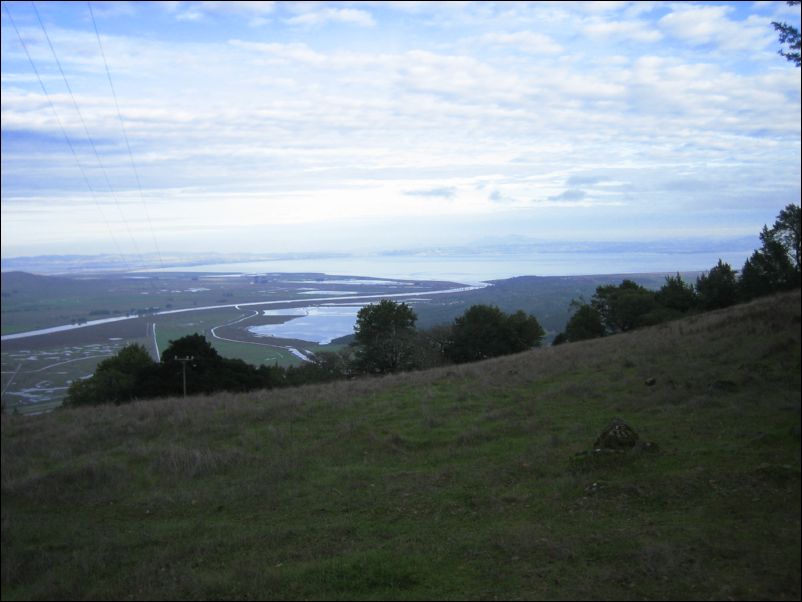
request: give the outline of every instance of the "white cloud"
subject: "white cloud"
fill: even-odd
[[[180,17],[188,13],[201,15],[216,14],[236,14],[250,16],[264,16],[273,12],[276,6],[276,1],[258,1],[222,0],[218,1],[208,0],[193,2],[165,2],[161,3],[168,11]]]
[[[197,228],[235,227],[250,219],[298,224],[313,220],[456,215],[486,216],[536,205],[539,211],[628,203],[632,211],[672,210],[680,198],[689,212],[705,196],[699,191],[678,189],[674,181],[705,182],[706,190],[722,191],[711,203],[740,203],[798,190],[800,89],[798,73],[768,49],[758,61],[749,53],[713,52],[703,44],[726,48],[726,36],[776,36],[760,14],[745,18],[719,6],[667,5],[674,11],[659,23],[647,10],[635,16],[635,5],[574,8],[573,4],[486,4],[466,7],[470,27],[462,27],[462,8],[449,6],[398,7],[398,22],[390,23],[389,8],[375,9],[376,18],[347,4],[233,6],[211,3],[176,3],[162,21],[195,11],[200,22],[181,25],[198,37],[172,41],[170,31],[127,36],[102,34],[123,117],[148,199],[154,199],[154,222],[176,225],[191,206]],[[52,114],[14,34],[4,22],[2,96],[4,185],[30,189],[3,198],[4,242],[23,238],[36,226],[51,234],[68,221],[76,195],[82,182]],[[93,136],[104,145],[104,158],[125,208],[133,194],[130,166],[93,30],[48,28]],[[22,33],[94,183],[100,177],[41,30],[24,26]],[[11,228],[26,196],[64,202],[66,207],[48,231],[40,213],[22,229]],[[539,11],[575,11],[574,18],[538,20]],[[227,10],[235,16],[223,30],[210,21]],[[619,41],[648,43],[648,54],[633,51]],[[248,30],[245,26],[265,19],[271,28]],[[289,25],[284,18],[306,18]]]
[[[659,27],[668,34],[694,45],[714,44],[724,50],[760,50],[774,38],[773,30],[769,26],[768,20],[761,17],[753,17],[740,21],[733,20],[728,17],[735,9],[730,5],[709,5],[679,4],[674,6],[674,10],[661,18],[658,23]]]
[[[331,57],[322,53],[316,52],[304,43],[282,43],[272,42],[266,43],[237,40],[232,40],[228,43],[233,46],[251,51],[255,51],[279,60],[316,66],[331,65]]]
[[[324,9],[312,10],[304,12],[296,16],[285,19],[286,22],[292,25],[307,27],[315,27],[324,25],[330,23],[342,23],[352,25],[357,25],[363,27],[372,27],[376,25],[375,21],[370,13],[363,10],[348,8],[322,8]]]
[[[405,195],[410,196],[439,197],[446,199],[453,199],[457,193],[457,188],[452,186],[448,187],[438,187],[426,189],[420,189],[403,191]]]
[[[586,198],[587,194],[585,191],[577,189],[568,189],[559,194],[549,197],[549,200],[554,201],[580,201]]]
[[[644,21],[608,21],[595,19],[584,25],[583,29],[586,34],[594,38],[607,38],[624,39],[647,43],[659,42],[663,38],[663,34],[659,31],[655,29],[651,23]]]
[[[168,2],[161,2],[160,5],[169,13],[173,15],[178,21],[201,22],[213,17],[232,15],[246,18],[250,26],[259,26],[270,22],[266,17],[275,11],[276,1],[254,1],[224,0],[220,1],[208,0],[209,1],[186,2],[182,1]]]
[[[529,31],[521,31],[509,33],[497,32],[488,33],[476,39],[480,43],[490,45],[502,45],[514,47],[528,53],[537,54],[558,54],[564,51],[564,48],[547,35],[542,34]]]

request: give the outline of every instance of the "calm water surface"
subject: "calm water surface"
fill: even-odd
[[[271,324],[249,327],[249,331],[258,336],[271,336],[315,342],[324,345],[329,343],[335,338],[353,334],[357,315],[363,305],[335,305],[300,307],[286,309],[268,310],[263,311],[263,315],[280,316],[295,316],[288,321],[281,324]]]
[[[709,270],[720,258],[735,267],[740,267],[753,250],[744,250],[721,253],[567,253],[476,255],[434,257],[409,255],[387,256],[362,256],[334,258],[266,261],[239,263],[213,264],[186,267],[165,268],[164,271],[185,272],[301,273],[316,273],[416,280],[437,280],[473,284],[489,280],[528,275],[545,276],[558,276],[608,274],[623,274]]]

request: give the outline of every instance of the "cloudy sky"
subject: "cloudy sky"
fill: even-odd
[[[782,57],[772,20],[799,25],[800,11],[781,2],[490,2],[92,2],[70,2],[2,2],[2,256],[51,253],[214,251],[268,252],[383,249],[462,244],[478,239],[523,236],[539,240],[644,241],[684,238],[724,239],[756,234],[784,205],[800,200],[800,71]]]

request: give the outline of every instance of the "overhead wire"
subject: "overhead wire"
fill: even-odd
[[[144,214],[146,218],[156,251],[160,266],[164,268],[164,263],[154,230],[152,222],[147,206],[140,179],[121,112],[118,100],[103,46],[91,4],[88,0],[87,4],[100,50],[115,106],[136,182],[142,204]]]
[[[36,66],[18,27],[8,7],[4,4],[5,11],[11,22],[54,115],[86,185],[90,192],[107,228],[125,269],[129,272],[133,270],[128,258],[123,252],[101,202],[98,197],[98,193],[92,184],[64,125],[52,99]],[[88,139],[99,165],[103,171],[107,186],[114,199],[127,230],[143,268],[147,267],[144,258],[140,252],[112,186],[105,168],[90,134],[87,126],[60,62],[54,47],[36,7],[32,2],[32,6],[55,59]],[[152,280],[148,279],[151,288],[155,293],[157,287]],[[161,266],[164,266],[160,251],[157,245],[157,252]],[[141,198],[144,205],[144,196],[139,184]],[[115,103],[118,107],[118,114],[121,118],[115,93]],[[126,144],[130,147],[126,136]],[[107,76],[110,76],[107,66]],[[155,242],[155,235],[151,232]]]
[[[146,263],[140,251],[127,219],[123,211],[116,193],[111,183],[105,166],[101,158],[73,92],[51,40],[40,14],[33,0],[31,4],[44,34],[66,87],[84,129],[87,139],[99,165],[110,194],[114,201],[126,230],[131,241],[135,254],[139,257],[140,265],[146,269]]]
[[[92,185],[84,167],[62,121],[42,78],[34,62],[26,44],[6,2],[3,2],[3,7],[9,19],[40,85],[47,101],[51,109],[85,183],[90,192],[120,257],[128,272],[133,270],[122,249],[109,220],[98,197],[97,193]]]

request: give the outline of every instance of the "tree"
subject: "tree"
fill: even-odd
[[[184,375],[186,375],[186,391],[188,395],[212,392],[224,389],[224,366],[223,359],[202,334],[195,333],[170,341],[168,346],[163,353],[158,377],[159,391],[158,395],[182,395]],[[179,359],[192,358],[184,364]]]
[[[760,250],[756,250],[746,261],[741,272],[738,284],[741,298],[747,300],[793,288],[799,284],[798,275],[791,264],[781,244],[774,240],[766,240]]]
[[[738,281],[739,296],[741,300],[746,301],[782,290],[782,282],[786,279],[782,276],[790,269],[784,254],[777,254],[778,244],[771,243],[760,250],[756,250],[745,262]]]
[[[98,364],[91,378],[73,381],[69,387],[65,405],[91,405],[105,403],[121,403],[130,401],[139,395],[138,383],[143,374],[152,367],[156,365],[144,347],[138,344],[132,344],[124,347],[113,357],[102,361]]]
[[[800,232],[802,225],[799,206],[789,204],[780,212],[771,230],[765,225],[760,235],[762,247],[754,252],[746,261],[742,269],[738,285],[741,299],[746,300],[798,287],[802,278],[800,270]]]
[[[800,207],[791,203],[781,210],[772,228],[768,230],[765,226],[760,239],[765,243],[767,239],[775,241],[781,245],[788,257],[796,272],[801,273],[800,258],[802,250],[802,211]]]
[[[370,374],[381,374],[392,373],[413,368],[415,355],[414,348],[416,313],[406,304],[383,299],[381,302],[363,307],[357,314],[354,343],[357,347],[354,364],[359,372]]]
[[[698,296],[692,285],[685,282],[678,272],[674,277],[670,276],[666,276],[664,285],[660,288],[656,294],[656,301],[662,306],[670,310],[674,310],[684,314],[697,306],[698,302]]]
[[[708,273],[700,275],[697,279],[696,284],[700,307],[704,310],[711,310],[731,306],[737,301],[738,293],[736,275],[729,264],[719,259],[718,263]]]
[[[455,320],[452,330],[452,338],[446,349],[446,356],[451,360],[458,363],[474,361],[524,351],[540,345],[541,340],[545,333],[536,318],[520,311],[508,316],[497,307],[485,305],[473,305],[463,315]]]
[[[215,362],[219,361],[221,357],[211,344],[207,341],[203,335],[197,333],[177,339],[169,341],[169,345],[162,354],[162,361],[165,363],[174,361],[178,358],[193,357],[195,361]]]
[[[612,333],[625,332],[650,323],[644,318],[657,307],[655,293],[639,285],[631,280],[625,279],[619,286],[611,285],[599,286],[591,300],[591,305],[599,314],[608,332]]]
[[[185,376],[187,394],[207,394],[219,391],[243,392],[263,387],[270,387],[284,382],[283,373],[279,379],[274,371],[258,369],[240,359],[223,358],[206,339],[203,335],[195,333],[170,342],[169,346],[162,354],[162,362],[147,369],[138,381],[138,397],[160,397],[183,394],[183,382]],[[185,363],[179,360],[190,358]]]
[[[564,341],[573,342],[602,337],[606,331],[601,314],[593,306],[586,304],[579,304],[577,310],[569,320],[566,326],[564,336]]]
[[[453,326],[450,324],[441,324],[430,327],[426,330],[417,332],[415,344],[416,362],[416,367],[420,369],[428,369],[440,366],[449,362],[446,356],[446,350],[451,344],[453,337]]]
[[[534,347],[539,347],[542,339],[545,335],[545,331],[535,317],[527,314],[520,309],[508,317],[508,326],[511,338],[511,342],[512,353],[528,350]]]
[[[802,49],[802,42],[800,38],[800,31],[794,27],[786,23],[772,22],[775,30],[779,32],[779,42],[782,44],[787,44],[789,52],[787,52],[783,49],[778,50],[778,54],[785,57],[789,61],[793,61],[798,68],[802,65],[802,56],[800,52]],[[788,0],[787,5],[792,6],[801,4],[799,0]]]

